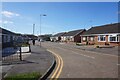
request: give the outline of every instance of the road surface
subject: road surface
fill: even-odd
[[[57,65],[51,76],[57,78],[54,76],[53,75],[56,75],[57,77],[58,78],[117,78],[118,76],[118,56],[116,55],[102,54],[96,53],[98,52],[86,51],[78,49],[72,45],[64,43],[45,42],[42,42],[42,46],[46,48],[54,54],[55,54],[55,55],[57,59]],[[56,71],[56,69],[59,71],[57,73]],[[58,70],[57,67],[58,67],[59,67]],[[54,73],[56,72],[56,73],[56,74]]]

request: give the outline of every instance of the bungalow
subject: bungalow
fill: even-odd
[[[81,38],[80,35],[87,30],[83,29],[81,29],[79,30],[70,31],[65,34],[61,36],[61,40],[62,42],[66,41],[73,42],[81,42]]]
[[[43,35],[39,35],[38,38],[39,42],[40,40],[43,41],[50,41],[50,36],[51,38],[52,34],[47,34]]]
[[[120,31],[119,33],[118,28],[120,24],[120,23],[113,23],[115,24],[110,24],[94,27],[90,28],[90,29],[81,35],[80,34],[81,38],[81,42],[84,44],[89,44],[104,45],[120,45]]]
[[[4,49],[4,47],[8,47],[14,44],[13,43],[14,36],[12,36],[16,34],[12,32],[2,28],[0,28],[1,41],[1,44]]]
[[[2,47],[3,48],[9,47],[13,46],[14,43],[21,43],[25,41],[25,37],[21,34],[15,33],[10,31],[6,29],[4,29],[0,27],[0,44]]]
[[[61,35],[62,37],[65,33],[66,35],[66,32],[60,32],[62,33],[58,33],[50,37],[50,40],[53,41],[61,41]]]

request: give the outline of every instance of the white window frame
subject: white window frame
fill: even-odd
[[[119,36],[117,35],[109,35],[108,38],[109,43],[110,42],[119,42]],[[110,39],[111,37],[115,37],[116,40],[115,41],[111,41]],[[117,40],[118,37],[118,41]]]
[[[106,36],[107,35],[99,35],[98,38],[98,42],[102,42],[106,42]],[[103,41],[100,40],[100,38],[101,36],[105,38],[105,40]]]
[[[90,38],[90,41],[94,41],[94,37],[92,35]]]
[[[70,41],[74,41],[74,37],[72,36],[70,36]]]
[[[86,37],[82,37],[82,40],[85,41],[88,39]]]

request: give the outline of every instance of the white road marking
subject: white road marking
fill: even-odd
[[[91,52],[96,54],[109,56],[118,57],[118,55],[106,54],[104,53],[103,55],[103,53],[91,51],[85,50],[87,52]],[[80,48],[75,48],[78,49]],[[119,54],[119,53],[118,52],[118,54]]]
[[[95,59],[95,57],[82,54],[78,53],[74,51],[71,51],[72,53],[80,55],[86,57],[90,58]],[[66,51],[66,49],[58,47],[56,47],[62,50]],[[69,49],[69,51],[70,51],[70,50]]]
[[[66,49],[58,47],[56,48],[66,51]]]
[[[95,59],[95,57],[82,54],[72,51],[73,53],[78,54],[82,56],[90,58]]]

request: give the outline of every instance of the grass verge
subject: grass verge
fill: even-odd
[[[5,79],[3,80],[38,80],[41,76],[42,75],[38,72],[33,72],[31,73],[26,73],[14,75],[9,76],[5,77]]]

